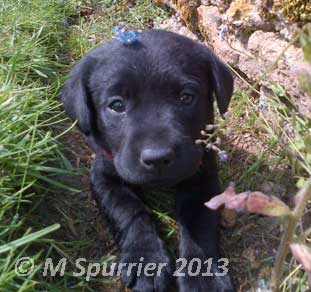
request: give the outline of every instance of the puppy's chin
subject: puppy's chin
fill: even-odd
[[[122,164],[123,163],[119,163],[118,159],[115,159],[114,163],[117,172],[120,177],[125,181],[131,184],[136,185],[143,185],[147,187],[154,188],[165,188],[172,187],[176,185],[182,181],[194,175],[198,170],[200,166],[200,160],[194,161],[189,165],[188,163],[186,166],[177,166],[174,171],[172,171],[166,174],[158,174],[152,173],[140,168],[138,169],[127,166]],[[175,170],[178,169],[178,171]]]

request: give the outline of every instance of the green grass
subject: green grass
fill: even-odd
[[[100,43],[111,39],[112,35],[112,28],[121,22],[125,24],[125,28],[137,30],[151,28],[155,22],[167,17],[168,13],[161,9],[154,6],[151,0],[137,0],[135,5],[131,8],[128,7],[130,1],[117,1],[117,4],[113,5],[107,5],[108,1],[83,1],[83,5],[89,5],[92,7],[107,7],[100,13],[91,15],[90,17],[84,18],[79,18],[77,23],[70,27],[69,40],[70,50],[73,60],[78,60],[86,54],[91,49]]]
[[[68,162],[60,152],[60,146],[55,138],[60,132],[55,128],[64,119],[60,105],[57,100],[63,72],[65,68],[63,60],[67,48],[65,44],[66,35],[64,21],[72,12],[72,8],[64,6],[60,1],[13,1],[5,0],[0,2],[0,117],[1,122],[0,133],[0,271],[0,291],[35,291],[37,284],[36,274],[45,255],[45,251],[51,248],[51,241],[42,238],[50,238],[48,234],[60,228],[56,220],[40,224],[40,221],[33,221],[32,214],[37,212],[37,208],[47,193],[53,193],[54,189],[68,189],[68,187],[57,179],[57,175],[74,174],[68,167]],[[14,271],[15,260],[23,256],[28,256],[34,259],[37,267],[29,277],[18,277]]]

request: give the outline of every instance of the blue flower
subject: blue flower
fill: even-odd
[[[228,33],[228,29],[229,30],[227,25],[223,26],[220,32],[220,39],[223,40],[224,40]]]
[[[227,162],[229,157],[227,153],[224,151],[220,151],[218,154],[221,162]]]
[[[265,99],[264,98],[260,98],[258,106],[258,109],[261,110],[261,111],[266,109],[267,108],[267,104]]]
[[[130,31],[126,33],[125,39],[127,43],[132,43],[136,41],[137,39],[137,35],[134,31]]]
[[[124,44],[130,44],[136,41],[137,41],[137,34],[133,31],[128,31],[128,32],[121,29],[117,26],[118,27],[113,28],[112,33],[113,31],[113,38],[117,39],[123,43]]]

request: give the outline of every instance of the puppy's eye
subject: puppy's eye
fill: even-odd
[[[115,112],[120,113],[125,111],[125,105],[123,101],[121,100],[115,100],[111,102],[108,106],[111,110]]]
[[[184,93],[180,96],[180,100],[183,104],[188,105],[192,104],[192,103],[194,99],[194,95],[193,95],[189,93]]]

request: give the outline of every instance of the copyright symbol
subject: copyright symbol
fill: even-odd
[[[28,257],[22,257],[17,260],[15,264],[15,272],[17,276],[27,276],[31,274],[34,269],[34,261],[32,258]]]

